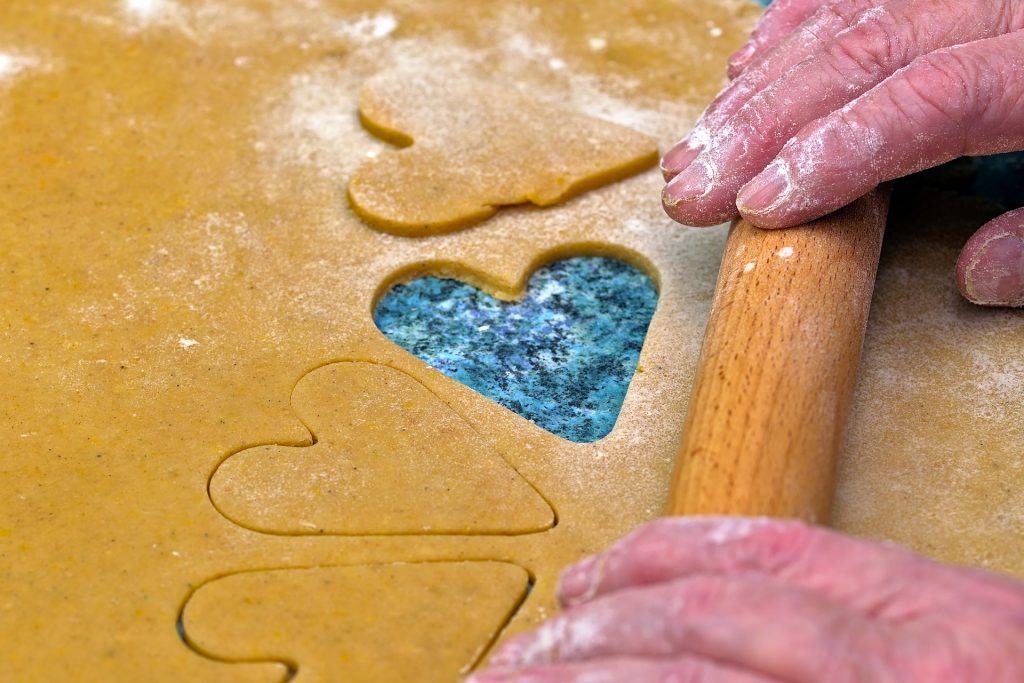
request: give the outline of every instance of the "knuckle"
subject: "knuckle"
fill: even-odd
[[[723,138],[734,140],[743,140],[747,143],[742,148],[741,158],[763,152],[764,146],[775,144],[780,138],[789,136],[791,124],[783,118],[787,113],[784,106],[786,91],[777,84],[752,97],[732,118],[723,129]]]
[[[721,576],[701,575],[676,581],[671,590],[670,608],[673,618],[671,623],[684,624],[695,615],[711,612],[722,602],[722,598],[727,594],[730,588],[730,581]]]
[[[942,17],[947,26],[960,26],[978,21],[978,16],[977,6],[973,3],[968,3],[961,0],[934,0],[933,11],[934,15]],[[915,16],[908,16],[906,21],[914,21]],[[994,10],[992,15],[997,15],[999,10]],[[913,5],[907,11],[914,11]]]
[[[870,21],[865,21],[842,33],[827,47],[825,52],[829,65],[843,77],[859,81],[878,82],[890,74],[900,59],[896,53],[899,42],[896,36],[898,31],[893,17],[886,8],[880,7],[871,11]]]
[[[888,0],[838,0],[830,4],[829,8],[832,13],[841,20],[845,26],[850,27],[854,25],[864,14],[885,5]]]
[[[932,52],[917,59],[906,74],[906,80],[909,86],[914,89],[918,97],[940,111],[951,110],[961,110],[984,94],[979,87],[986,79],[982,78],[981,65],[962,49],[950,48]]]
[[[800,26],[798,30],[808,36],[814,42],[826,44],[832,36],[831,32],[835,30],[834,26],[846,27],[850,24],[847,19],[831,5],[825,5],[813,15],[810,19]]]
[[[626,536],[624,540],[631,540],[640,546],[650,542],[658,542],[666,540],[672,540],[679,535],[679,526],[686,518],[668,517],[663,517],[642,525]]]
[[[843,179],[835,186],[831,196],[835,202],[828,207],[836,208],[857,198],[881,182],[893,177],[893,165],[901,152],[897,147],[899,141],[888,133],[885,117],[869,110],[864,111],[854,108],[838,112],[827,120],[829,124],[821,132],[817,142],[823,149],[831,150],[835,160],[830,171]],[[850,149],[857,150],[856,156],[849,160],[843,157],[844,151]]]
[[[996,11],[997,24],[996,24],[998,33],[1010,33],[1019,30],[1024,29],[1024,4],[1016,0],[1001,0]]]
[[[605,571],[610,567],[618,567],[631,566],[642,572],[653,566],[661,565],[663,560],[687,540],[687,530],[692,523],[687,517],[665,517],[645,524],[637,528],[618,541],[602,554]]]
[[[892,78],[878,95],[877,114],[910,133],[919,144],[929,144],[937,138],[948,140],[958,139],[965,145],[972,116],[985,96],[979,91],[977,65],[954,50],[942,50],[919,57]]]
[[[722,526],[712,532],[711,539],[720,543],[724,564],[735,570],[750,570],[769,573],[782,572],[798,563],[806,553],[816,532],[810,527],[802,522],[791,520],[738,519],[728,522],[729,526]]]
[[[753,549],[759,561],[763,565],[781,570],[796,565],[806,554],[817,531],[802,522],[780,522],[766,529],[767,533],[760,536],[757,544]]]
[[[847,130],[860,130],[866,127],[877,127],[877,122],[869,119],[869,112],[865,112],[862,108],[847,106],[835,112],[830,118],[831,129],[841,128]]]
[[[637,563],[643,563],[649,558],[655,557],[670,536],[670,529],[664,524],[667,519],[651,522],[637,528],[616,542],[601,554],[598,563],[602,562],[606,565],[620,565],[624,562]]]

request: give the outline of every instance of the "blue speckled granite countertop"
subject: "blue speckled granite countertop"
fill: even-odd
[[[594,257],[578,257],[555,262],[534,273],[523,300],[506,304],[459,280],[425,277],[394,288],[380,301],[374,320],[389,338],[441,371],[556,434],[573,441],[586,442],[597,440],[611,431],[634,371],[658,295],[652,282],[644,273],[621,261]]]

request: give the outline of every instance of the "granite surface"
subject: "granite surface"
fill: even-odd
[[[375,323],[388,337],[434,367],[555,434],[576,442],[592,442],[612,431],[657,303],[656,287],[645,273],[621,261],[595,257],[578,257],[554,262],[535,272],[521,301],[506,304],[461,281],[427,276],[393,288],[383,298],[375,313]]]

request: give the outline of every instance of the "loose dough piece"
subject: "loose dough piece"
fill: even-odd
[[[252,448],[230,456],[212,476],[210,494],[218,509],[238,524],[260,531],[283,534],[412,534],[519,533],[542,531],[555,523],[553,510],[523,478],[473,428],[420,383],[396,369],[371,363],[340,363],[318,369],[299,382],[293,396],[294,409],[315,434],[316,444],[303,447],[271,445]]]
[[[653,140],[630,129],[595,118],[562,110],[505,86],[450,76],[444,72],[408,72],[399,70],[382,73],[369,81],[361,92],[359,110],[363,125],[377,136],[406,148],[400,151],[384,153],[363,163],[349,184],[349,197],[354,210],[373,226],[399,235],[420,236],[453,231],[490,217],[501,206],[529,203],[546,207],[581,192],[644,170],[655,163],[659,152]]]
[[[183,623],[190,642],[199,650],[221,658],[254,661],[279,661],[295,672],[294,683],[343,682],[348,683],[453,683],[477,664],[526,595],[530,575],[517,565],[497,562],[446,562],[328,567],[247,572],[218,579],[199,588],[184,608]]]

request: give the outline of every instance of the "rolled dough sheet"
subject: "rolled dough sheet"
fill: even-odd
[[[234,661],[252,654],[222,634],[250,625],[189,619],[185,629],[203,629],[203,654],[182,641],[174,625],[199,586],[221,577],[257,570],[422,562],[499,561],[529,570],[537,582],[506,632],[532,625],[552,611],[555,576],[567,562],[606,545],[661,509],[724,239],[724,230],[690,230],[670,224],[658,204],[662,180],[654,169],[544,209],[509,207],[469,230],[413,240],[370,228],[345,205],[344,188],[364,160],[393,150],[361,127],[356,114],[360,87],[376,74],[397,67],[513,85],[572,111],[617,123],[656,139],[663,150],[683,132],[724,82],[722,64],[750,28],[755,11],[742,1],[556,3],[366,2],[76,0],[59,3],[7,0],[0,8],[0,164],[0,380],[0,466],[6,489],[0,500],[0,663],[13,680],[279,681],[281,664]],[[846,531],[903,541],[934,556],[1024,575],[1019,349],[1024,326],[1019,314],[969,308],[952,291],[953,246],[984,213],[949,204],[936,216],[962,233],[941,239],[928,216],[907,219],[904,246],[885,255],[835,518]],[[290,401],[295,384],[321,367],[350,361],[388,365],[418,381],[463,420],[558,512],[554,528],[534,534],[396,535],[293,535],[256,532],[221,515],[208,496],[209,480],[228,455],[266,444],[304,445],[316,430]],[[531,270],[548,259],[575,254],[612,254],[645,268],[659,283],[659,304],[617,425],[609,436],[592,444],[566,443],[449,379],[387,341],[372,323],[372,304],[390,282],[422,272],[453,273],[506,298],[520,290]]]
[[[958,294],[952,273],[960,247],[978,227],[1002,211],[984,200],[926,186],[913,180],[896,186],[860,370],[860,384],[853,404],[839,476],[833,523],[843,529],[867,536],[894,540],[941,559],[1003,571],[1024,578],[1024,383],[1024,311],[987,309],[971,305]]]

